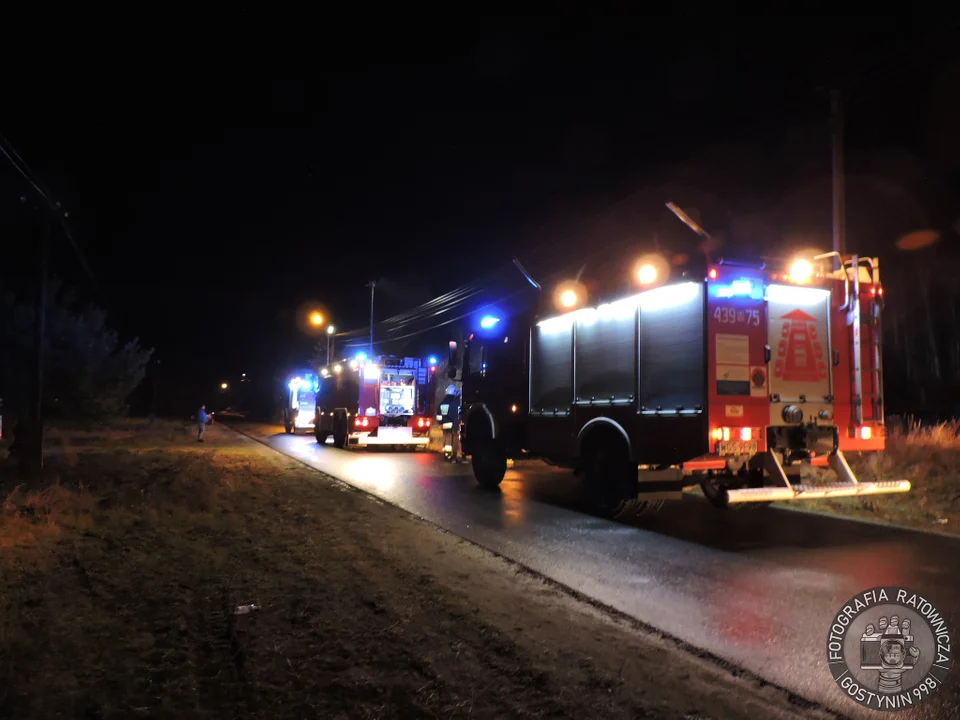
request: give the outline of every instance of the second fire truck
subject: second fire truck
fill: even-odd
[[[362,353],[350,361],[342,361],[321,369],[314,421],[316,441],[322,445],[332,436],[334,446],[340,448],[378,446],[418,448],[428,445],[433,414],[432,410],[436,365],[419,358],[386,356],[367,357]]]
[[[485,318],[467,343],[452,355],[451,366],[459,359],[463,378],[461,440],[480,485],[497,486],[504,476],[508,458],[537,457],[584,474],[597,512],[616,518],[650,510],[696,486],[718,507],[742,507],[778,501],[907,492],[909,481],[858,482],[844,453],[883,451],[885,443],[880,322],[884,296],[876,258],[831,254],[781,263],[712,264],[666,282],[655,266],[640,266],[638,293],[579,308],[574,289],[561,296],[568,310]],[[833,471],[833,481],[825,485],[809,482],[815,467]]]

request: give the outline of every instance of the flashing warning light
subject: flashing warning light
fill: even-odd
[[[658,275],[657,268],[653,265],[648,263],[641,266],[638,271],[637,275],[639,283],[643,285],[647,285],[656,282]]]
[[[366,353],[361,351],[356,354],[354,358],[356,362],[361,363],[366,361],[367,357]]]
[[[428,359],[428,364],[432,366],[436,365],[438,361],[436,357],[434,356],[429,356]]]
[[[354,360],[350,361],[349,365],[352,370],[356,370],[359,366],[359,365],[357,360]]]
[[[372,364],[368,364],[364,366],[363,374],[365,380],[375,380],[379,379],[380,375],[380,369],[378,365]]]
[[[340,364],[336,364],[333,369],[334,373],[338,373],[342,372],[342,367]]]
[[[714,268],[710,268],[708,272],[708,278],[711,280],[715,280],[718,276],[718,271]]]
[[[747,427],[741,428],[740,433],[740,440],[744,442],[748,442],[752,440],[752,428]]]
[[[491,329],[497,325],[500,321],[500,319],[494,316],[486,315],[481,319],[480,324],[481,329]]]
[[[728,283],[718,284],[712,284],[708,286],[708,292],[714,297],[726,299],[742,297],[747,298],[762,299],[763,295],[763,284],[747,278],[741,278]]]
[[[429,370],[431,373],[436,372],[436,367],[435,365],[431,365],[429,369]]]
[[[292,391],[297,389],[301,386],[302,382],[301,378],[295,377],[288,385],[289,389]],[[222,385],[225,390],[226,384]]]
[[[860,436],[862,440],[870,440],[872,437],[872,428],[869,426],[862,426],[860,429]]]
[[[803,284],[809,282],[813,276],[814,272],[813,266],[809,261],[802,259],[798,259],[793,262],[789,269],[788,276],[790,281],[799,284]]]

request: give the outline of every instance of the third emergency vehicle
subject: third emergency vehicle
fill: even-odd
[[[381,446],[425,447],[429,441],[428,434],[433,421],[432,403],[436,366],[421,358],[385,356],[367,357],[362,353],[351,360],[338,362],[321,369],[314,420],[316,441],[323,445],[332,435],[334,445],[339,448]]]

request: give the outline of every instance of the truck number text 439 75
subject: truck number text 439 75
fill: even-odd
[[[720,324],[745,324],[749,326],[755,326],[759,327],[761,318],[759,309],[739,309],[732,307],[717,307],[714,312],[714,317]]]

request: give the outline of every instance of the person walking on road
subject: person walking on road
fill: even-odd
[[[209,424],[210,419],[204,403],[196,412],[195,419],[198,430],[197,442],[204,442],[204,434],[206,425]]]

